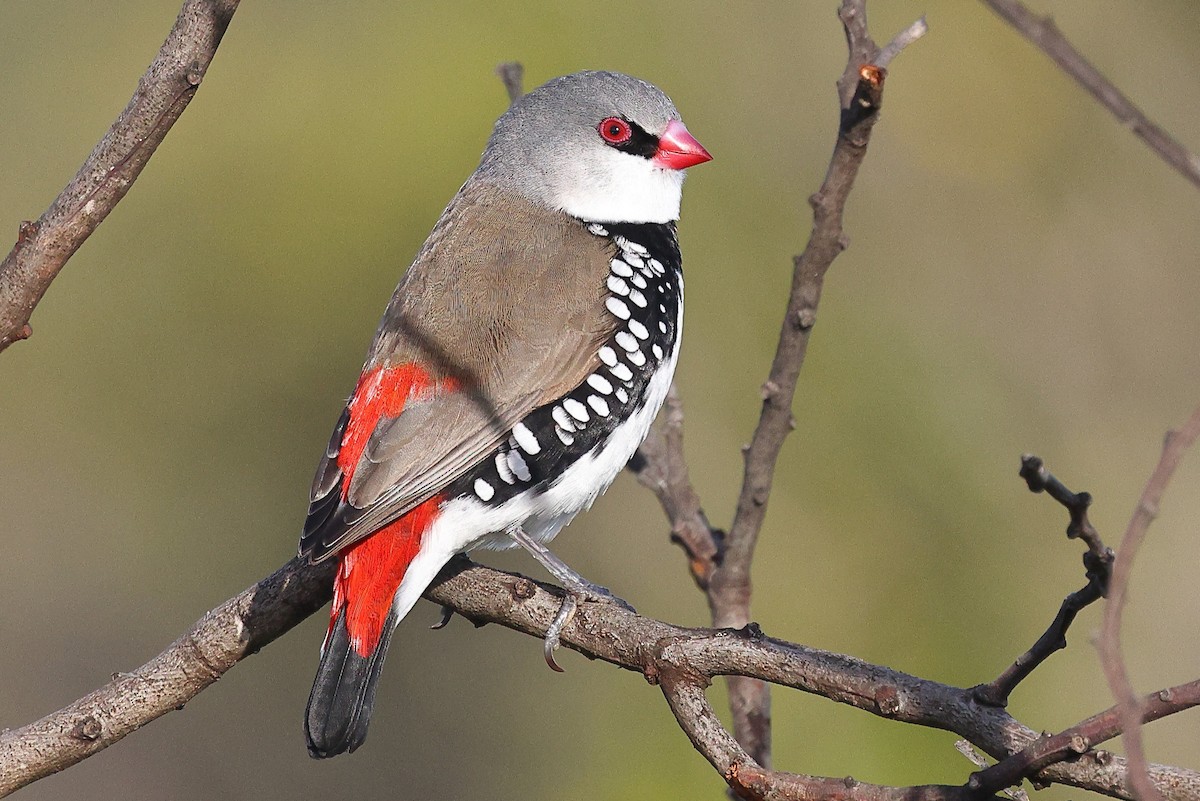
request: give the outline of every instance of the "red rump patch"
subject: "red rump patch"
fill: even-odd
[[[434,379],[420,364],[406,363],[390,367],[379,365],[364,372],[360,378],[349,403],[350,416],[343,436],[337,459],[338,465],[343,474],[342,497],[346,499],[354,472],[362,454],[381,417],[394,418],[400,416],[410,399],[456,391],[459,383],[453,378]]]
[[[411,510],[402,517],[352,546],[343,553],[335,582],[331,626],[344,606],[346,610],[346,623],[352,648],[362,657],[368,657],[379,643],[392,601],[409,565],[419,551],[423,534],[436,516],[443,497],[434,496]]]
[[[410,564],[420,549],[423,534],[436,516],[443,497],[435,495],[343,552],[335,581],[330,629],[344,607],[351,646],[361,656],[368,657],[379,643],[392,600]],[[381,417],[393,418],[400,415],[410,400],[458,390],[458,382],[451,378],[434,379],[420,364],[409,363],[390,367],[378,366],[363,372],[349,404],[350,414],[338,453],[338,466],[343,474],[342,497],[346,500],[355,469]]]

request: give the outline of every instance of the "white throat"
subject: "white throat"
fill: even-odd
[[[606,148],[569,181],[551,188],[551,203],[571,216],[590,222],[633,223],[666,223],[679,219],[683,171],[657,167],[648,159]]]

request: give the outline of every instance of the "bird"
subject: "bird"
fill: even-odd
[[[546,641],[547,662],[576,595],[593,600],[620,600],[576,574],[544,546],[608,487],[643,441],[669,389],[678,355],[683,311],[683,278],[677,232],[684,170],[713,158],[684,125],[671,99],[651,83],[614,71],[584,71],[556,78],[514,101],[496,123],[476,169],[450,201],[394,292],[368,351],[367,359],[316,470],[298,553],[312,563],[337,559],[330,619],[304,721],[308,752],[317,759],[354,751],[365,742],[380,672],[395,628],[451,557],[478,548],[526,548],[570,591]]]

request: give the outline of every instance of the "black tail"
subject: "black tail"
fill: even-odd
[[[368,657],[360,656],[350,644],[346,621],[346,612],[343,608],[327,640],[306,709],[305,732],[309,754],[314,758],[326,758],[357,749],[365,740],[375,697],[377,683],[396,622],[390,614],[385,622],[380,641]]]

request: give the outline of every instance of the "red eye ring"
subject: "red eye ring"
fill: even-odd
[[[604,141],[612,145],[620,145],[629,141],[632,136],[632,129],[630,123],[619,117],[610,117],[601,121],[598,127],[600,135]]]

